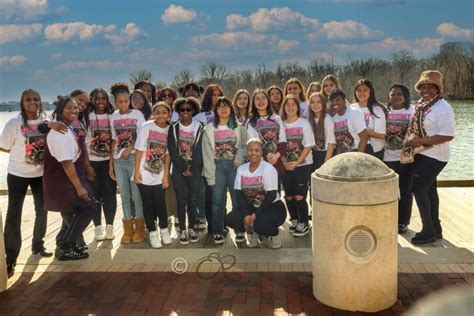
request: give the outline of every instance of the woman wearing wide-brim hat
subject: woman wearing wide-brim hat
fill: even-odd
[[[442,74],[436,70],[428,70],[423,72],[415,87],[421,97],[417,105],[405,139],[405,145],[402,151],[402,163],[413,161],[413,191],[422,221],[422,230],[412,238],[412,244],[426,244],[442,238],[442,230],[439,218],[439,199],[437,189],[437,177],[446,165],[450,157],[450,142],[454,137],[454,113],[452,108],[441,96],[443,91]]]

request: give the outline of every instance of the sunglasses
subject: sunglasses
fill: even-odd
[[[193,109],[191,108],[182,108],[178,111],[183,113],[186,112],[193,112]]]
[[[170,94],[166,94],[166,93],[162,95],[164,98],[171,97],[169,98],[174,97]]]

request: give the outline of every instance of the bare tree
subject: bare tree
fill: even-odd
[[[219,83],[229,75],[228,71],[225,65],[220,64],[213,62],[208,62],[201,66],[201,72],[202,80],[206,81],[206,83],[212,83],[216,82]]]
[[[194,75],[188,70],[182,70],[176,74],[173,79],[171,83],[171,86],[175,88],[178,88],[183,86],[190,82],[193,82],[194,80]]]
[[[138,71],[131,73],[130,74],[130,82],[131,82],[133,86],[137,83],[141,81],[147,81],[152,82],[153,80],[153,76],[151,72],[146,70],[138,70]]]
[[[398,82],[403,84],[407,84],[407,78],[409,77],[410,73],[415,67],[417,63],[415,57],[406,50],[400,50],[400,51],[392,55],[392,66],[394,71],[398,73]]]
[[[308,67],[307,72],[309,79],[308,81],[321,81],[326,75],[331,74],[336,74],[338,71],[338,67],[334,64],[334,60],[319,59],[313,59]]]
[[[270,86],[273,78],[274,76],[273,72],[267,69],[265,65],[266,64],[260,64],[254,73],[255,80],[254,85],[262,88],[266,88]]]

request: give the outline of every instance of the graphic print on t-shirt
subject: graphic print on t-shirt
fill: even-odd
[[[183,160],[188,161],[192,160],[193,148],[194,139],[194,135],[193,131],[187,131],[180,129],[179,132],[179,144],[180,156]]]
[[[145,154],[145,159],[144,168],[152,173],[160,173],[163,168],[164,164],[164,157],[166,153],[167,149],[167,139],[168,135],[157,131],[150,130],[148,134],[147,143],[147,148]]]
[[[386,139],[386,148],[392,150],[401,149],[403,146],[404,139],[407,131],[410,120],[410,113],[389,113],[387,118]]]
[[[247,200],[252,207],[258,208],[262,203],[265,199],[266,193],[265,195],[263,176],[251,176],[249,177],[245,176],[241,176],[241,188]]]
[[[120,152],[120,150],[125,149],[134,144],[136,140],[137,136],[137,119],[133,118],[126,118],[124,119],[118,119],[113,121],[115,133],[117,137],[116,146],[116,153]]]
[[[336,139],[336,154],[351,151],[354,143],[354,140],[352,136],[349,131],[349,127],[347,123],[347,119],[335,123],[334,127],[334,131]]]
[[[262,118],[257,121],[256,129],[263,144],[263,149],[270,153],[276,153],[278,148],[279,138],[279,130],[280,126],[277,122],[271,119],[266,118]]]
[[[285,128],[285,131],[287,139],[287,149],[285,154],[282,159],[286,162],[293,162],[297,160],[301,154],[304,148],[303,143],[303,127],[293,127],[291,128]]]
[[[366,126],[368,126],[370,121],[371,113],[369,112],[363,112],[364,116],[364,118]]]
[[[90,130],[92,139],[89,146],[90,154],[100,157],[106,157],[110,156],[111,146],[111,139],[112,139],[109,119],[105,118],[106,119],[92,119],[90,122]]]
[[[76,119],[76,120],[73,121],[70,126],[72,129],[79,143],[84,143],[86,136],[86,132],[83,126],[80,121]]]
[[[25,137],[25,160],[27,164],[40,165],[44,163],[44,154],[45,138],[45,134],[39,133],[37,124],[28,124],[28,126],[21,125],[20,127],[22,135]]]
[[[215,149],[214,153],[217,160],[234,160],[236,153],[236,143],[237,139],[234,133],[231,129],[220,130],[216,129],[214,132],[215,145]]]

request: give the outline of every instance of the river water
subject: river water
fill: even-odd
[[[451,101],[450,103],[454,110],[456,122],[456,129],[455,138],[451,144],[452,156],[449,162],[438,178],[441,179],[474,179],[474,143],[471,138],[474,134],[474,101]],[[0,152],[0,189],[6,189],[6,170],[8,162],[8,154]],[[4,126],[9,119],[20,112],[0,112],[0,130],[3,131]]]

